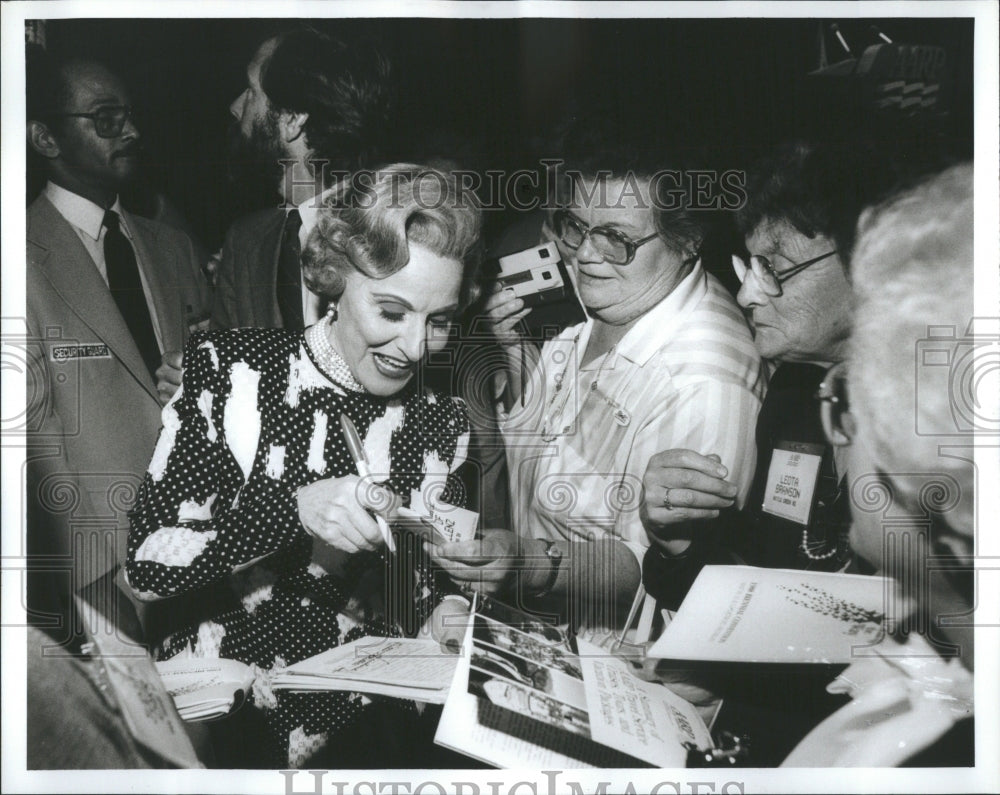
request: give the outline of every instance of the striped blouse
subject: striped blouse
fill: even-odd
[[[552,540],[578,541],[613,536],[627,544],[640,560],[649,542],[640,519],[642,478],[651,456],[660,451],[683,447],[706,455],[717,453],[739,489],[738,504],[742,508],[753,478],[756,457],[755,425],[767,380],[750,332],[733,298],[699,263],[674,291],[645,315],[610,352],[584,365],[582,361],[594,320],[569,328],[545,345],[524,390],[524,398],[501,423],[508,463],[514,529],[521,535]]]

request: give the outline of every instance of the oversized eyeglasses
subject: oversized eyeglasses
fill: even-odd
[[[837,250],[832,250],[826,253],[803,262],[794,264],[791,268],[781,271],[777,271],[769,259],[762,255],[754,255],[750,257],[750,268],[764,292],[773,297],[780,297],[783,293],[782,284],[809,267],[838,254]],[[742,268],[736,267],[736,273],[741,283],[746,279],[747,267],[741,262]]]
[[[851,443],[851,434],[845,426],[844,420],[849,412],[847,381],[847,369],[842,361],[831,367],[826,373],[817,390],[815,397],[820,403],[820,410],[823,428],[829,442],[837,447]]]
[[[604,226],[589,227],[566,210],[558,210],[553,215],[553,227],[564,244],[573,249],[578,249],[588,237],[595,249],[607,263],[618,265],[628,265],[634,258],[638,248],[659,236],[655,233],[638,240],[634,241],[616,229]]]
[[[126,123],[132,116],[133,109],[125,104],[118,106],[103,106],[90,113],[54,113],[49,115],[55,118],[64,117],[70,117],[87,118],[93,121],[97,135],[103,138],[114,138],[120,136]]]

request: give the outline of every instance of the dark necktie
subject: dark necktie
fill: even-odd
[[[298,209],[294,209],[287,214],[283,232],[278,264],[276,284],[276,296],[284,328],[298,330],[304,328],[304,321],[302,309],[302,297],[299,232],[302,222]]]
[[[130,242],[121,230],[119,215],[112,210],[107,210],[103,223],[106,230],[103,244],[109,289],[149,372],[155,378],[155,371],[160,366],[161,356],[143,289],[134,250]]]

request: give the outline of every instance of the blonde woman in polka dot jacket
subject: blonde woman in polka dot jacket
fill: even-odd
[[[462,403],[422,387],[417,369],[427,351],[442,348],[455,315],[475,298],[480,215],[445,173],[402,163],[381,171],[364,191],[347,191],[339,210],[324,209],[303,253],[303,276],[310,289],[331,302],[327,318],[301,332],[279,329],[240,329],[194,335],[187,346],[182,387],[163,410],[163,427],[132,514],[126,570],[128,582],[140,600],[158,600],[228,583],[229,601],[205,600],[204,613],[190,626],[163,639],[156,649],[158,660],[182,654],[239,659],[255,670],[254,708],[264,711],[274,755],[269,764],[299,766],[314,761],[351,766],[351,730],[376,698],[346,693],[275,694],[268,683],[276,670],[363,635],[414,634],[443,595],[446,578],[436,579],[421,549],[401,543],[396,564],[385,566],[385,542],[371,511],[384,510],[390,499],[417,509],[434,500],[461,505],[464,496],[454,472],[466,455],[470,425]],[[361,482],[340,428],[339,415],[346,414],[359,429],[373,478]]]

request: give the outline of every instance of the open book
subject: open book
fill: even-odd
[[[430,703],[444,703],[448,689],[454,677],[458,656],[443,650],[437,640],[430,638],[401,638],[365,637],[294,664],[272,678],[272,689],[300,692],[315,691],[347,691],[389,696]]]
[[[624,660],[593,644],[574,637],[552,625],[490,599],[478,599],[472,624],[466,634],[463,653],[435,738],[436,743],[499,767],[634,767],[646,764],[662,767],[684,767],[688,753],[687,742],[699,748],[712,747],[710,733],[694,707],[663,686],[635,678]]]

